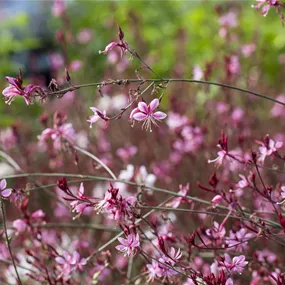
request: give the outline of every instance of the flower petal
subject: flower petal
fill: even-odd
[[[159,105],[159,99],[156,98],[152,100],[149,105],[149,112],[152,113]]]
[[[134,108],[130,114],[129,118],[132,119],[133,119],[133,115],[139,112],[139,110],[140,109],[136,108],[135,109]]]
[[[154,118],[159,120],[163,119],[167,117],[167,116],[168,115],[163,112],[159,111],[152,114],[152,115]]]
[[[138,109],[142,112],[146,113],[147,115],[148,111],[148,108],[146,103],[144,102],[139,102],[138,105]]]
[[[138,120],[136,121],[141,121],[147,118],[147,115],[141,112],[139,112],[133,115],[133,119]]]
[[[0,190],[4,190],[6,188],[7,184],[6,180],[4,179],[3,178],[0,182]]]
[[[12,189],[10,188],[8,189],[6,189],[1,192],[1,196],[5,198],[7,198],[11,195],[12,191]]]

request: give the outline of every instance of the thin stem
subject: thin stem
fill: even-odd
[[[110,232],[114,232],[116,233],[121,231],[114,228],[107,227],[102,225],[92,224],[88,224],[70,223],[46,223],[48,224],[37,225],[33,225],[33,227],[40,228],[70,228],[83,229],[100,230]]]
[[[8,249],[13,265],[17,278],[17,283],[21,285],[22,285],[22,283],[19,275],[18,272],[14,258],[12,252],[10,245],[10,240],[7,231],[6,221],[5,210],[3,200],[0,194],[1,207],[3,220],[4,231],[5,233],[5,237]]]
[[[128,283],[129,284],[131,284],[131,279],[133,264],[133,256],[130,256],[128,263],[127,275]]]
[[[1,156],[5,159],[6,159],[9,164],[14,167],[14,169],[18,171],[22,171],[20,167],[14,159],[6,153],[2,151],[0,151],[0,156]]]
[[[137,187],[141,187],[153,190],[154,191],[172,195],[172,196],[181,197],[203,204],[207,205],[212,206],[212,203],[196,197],[180,195],[179,193],[170,191],[168,190],[142,184],[137,184],[133,182],[125,181],[126,180],[113,179],[105,177],[87,175],[71,174],[63,173],[25,173],[21,174],[18,174],[10,175],[3,177],[0,178],[1,179],[7,179],[25,177],[41,176],[54,177],[71,177],[86,178],[101,181],[120,182],[126,184]],[[262,220],[269,225],[273,226],[277,228],[282,228],[280,224],[276,222],[265,219]],[[228,208],[220,205],[215,206],[217,209],[228,210]],[[245,213],[246,216],[249,217],[251,216],[251,213]]]
[[[111,170],[104,162],[94,155],[87,151],[77,146],[73,145],[72,146],[73,148],[89,157],[94,160],[104,168],[110,175],[113,179],[117,179],[117,178],[113,172]]]
[[[246,93],[265,99],[279,104],[285,106],[285,103],[275,99],[259,93],[242,88],[222,83],[207,81],[203,80],[185,79],[173,78],[170,78],[166,79],[132,79],[116,80],[112,80],[99,82],[76,85],[73,87],[66,88],[59,91],[51,92],[46,95],[57,95],[61,94],[61,95],[73,90],[83,88],[94,86],[99,87],[97,86],[114,85],[125,85],[130,83],[151,82],[161,82],[168,83],[177,82],[196,83],[209,85],[213,85],[230,89]]]

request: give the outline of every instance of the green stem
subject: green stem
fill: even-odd
[[[143,184],[136,184],[136,183],[123,180],[107,178],[107,177],[94,176],[90,175],[71,174],[63,173],[25,173],[23,174],[19,174],[11,175],[4,177],[0,178],[1,179],[7,179],[25,177],[41,176],[54,177],[73,177],[85,179],[85,178],[99,181],[118,182],[124,183],[132,186],[145,188],[150,189],[154,191],[163,193],[171,195],[177,197],[181,197],[203,204],[210,206],[212,206],[212,203],[196,197],[194,197],[187,195],[188,196],[181,195],[176,192],[173,192],[166,189],[163,189],[152,186],[148,186]],[[279,223],[265,219],[262,220],[269,225],[273,226],[277,228],[281,228],[281,225]],[[224,206],[218,205],[216,207],[217,209],[228,210],[228,208]],[[246,216],[250,218],[251,214],[252,213],[245,213]],[[31,191],[33,190],[28,190]]]
[[[173,78],[170,78],[166,79],[134,79],[114,80],[106,81],[76,85],[73,87],[66,88],[59,91],[51,92],[47,94],[50,95],[64,94],[73,90],[82,88],[96,86],[96,87],[100,86],[111,85],[125,85],[131,83],[151,82],[158,83],[169,83],[176,82],[195,83],[218,86],[226,88],[253,95],[257,97],[265,99],[282,105],[285,106],[285,103],[275,99],[259,93],[242,88],[222,83],[202,80],[186,79]]]
[[[21,285],[22,285],[22,283],[20,277],[18,273],[17,267],[13,256],[10,244],[10,240],[7,231],[6,221],[5,210],[3,200],[0,194],[1,209],[2,211],[3,223],[4,229],[6,242],[13,266],[17,277],[17,283]]]

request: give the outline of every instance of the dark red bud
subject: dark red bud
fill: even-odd
[[[66,180],[64,176],[62,179],[58,179],[57,184],[58,188],[59,188],[64,191],[66,192],[68,189],[68,185]]]
[[[71,78],[67,69],[65,68],[66,81],[67,80],[69,83],[71,80]]]

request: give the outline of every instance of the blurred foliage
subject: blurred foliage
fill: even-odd
[[[255,1],[131,1],[68,1],[68,8],[67,12],[70,20],[70,33],[75,37],[82,28],[90,28],[93,32],[93,40],[86,44],[68,44],[68,54],[71,60],[82,60],[84,66],[80,71],[74,72],[72,76],[77,83],[91,82],[110,79],[105,77],[106,56],[98,54],[111,40],[115,40],[117,35],[116,24],[120,24],[125,33],[126,41],[163,77],[176,77],[181,75],[176,70],[178,62],[184,63],[182,77],[191,78],[193,66],[198,63],[204,69],[206,63],[215,60],[218,56],[221,60],[225,55],[235,52],[236,47],[242,43],[250,43],[253,39],[257,44],[254,61],[247,59],[243,66],[239,82],[244,85],[249,72],[254,68],[262,72],[262,79],[282,91],[282,79],[279,74],[282,67],[279,62],[279,55],[285,52],[284,46],[285,42],[284,31],[278,15],[272,9],[266,18],[262,17],[260,11],[250,8]],[[3,80],[0,85],[2,89],[7,85],[3,77],[8,75],[15,76],[20,65],[12,59],[11,55],[38,48],[49,48],[44,45],[45,40],[33,37],[29,32],[29,21],[33,22],[28,15],[20,14],[0,21],[0,57],[1,61],[0,70],[0,76]],[[0,105],[1,118],[0,126],[4,127],[25,117],[30,117],[34,119],[43,111],[41,106],[31,106],[27,108],[23,100],[16,100],[8,109],[2,99]],[[219,36],[218,9],[222,14],[232,10],[237,12],[239,24],[234,29],[237,35],[236,41],[227,41]],[[44,4],[48,15],[49,34],[55,35],[58,29],[64,29],[61,19],[53,17],[50,11],[53,2],[49,2]],[[141,65],[134,59],[129,73],[117,74],[117,78],[135,77],[133,70]],[[215,81],[219,80],[219,74],[223,73],[223,65],[218,65],[210,80]],[[200,89],[197,102],[202,106],[207,97],[204,92]],[[89,102],[93,102],[92,91],[84,97]],[[220,91],[217,87],[211,91],[211,96]],[[60,51],[54,35],[54,41]],[[164,106],[167,106],[167,102],[163,102]],[[21,34],[20,38],[15,36]],[[184,41],[184,46],[180,45]],[[279,94],[270,94],[274,96]]]

